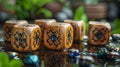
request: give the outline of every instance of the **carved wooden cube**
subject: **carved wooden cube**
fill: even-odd
[[[82,42],[85,34],[85,26],[83,21],[78,21],[70,20],[66,20],[63,22],[69,23],[73,26],[74,36],[74,43],[78,42],[77,43],[79,42],[80,44],[81,40]]]
[[[50,25],[55,25],[56,24],[56,20],[52,19],[38,19],[40,20],[35,20],[35,22],[34,23],[40,26],[42,34],[41,37],[42,35],[41,44],[44,45],[44,32],[46,28]]]
[[[11,39],[12,47],[17,51],[25,52],[29,52],[33,50],[37,50],[39,48],[41,39],[41,30],[39,26],[34,24],[27,24],[23,25],[15,25],[12,31],[12,35]]]
[[[10,47],[11,49],[11,32],[14,26],[15,25],[28,24],[28,22],[24,20],[10,20],[6,21],[3,27],[3,36],[5,41],[5,45],[4,46],[8,48]]]
[[[111,27],[109,23],[102,22],[98,22],[92,21],[89,23],[89,28],[88,37],[88,41],[89,45],[96,45],[103,46],[107,44],[108,42],[109,44],[110,37],[110,33]]]
[[[56,52],[51,51],[50,53],[50,51],[46,53],[44,57],[44,59],[45,67],[69,67],[67,66],[66,65],[66,57],[67,57],[65,53],[63,52],[58,52],[54,51]]]
[[[50,49],[57,50],[61,50],[66,48],[70,48],[72,44],[73,40],[73,28],[70,24],[66,23],[59,23],[53,26],[49,26],[45,31],[44,37],[44,41],[45,45],[44,43],[45,47],[46,47]]]

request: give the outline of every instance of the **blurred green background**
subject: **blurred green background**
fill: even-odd
[[[66,19],[80,20],[84,20],[84,21],[86,25],[86,31],[88,27],[88,22],[92,20],[100,21],[105,22],[109,22],[111,24],[112,28],[112,33],[120,33],[120,28],[119,26],[120,22],[119,18],[120,20],[120,0],[0,0],[0,22],[1,26],[0,27],[3,25],[6,20],[16,19],[19,20],[27,20],[31,22],[35,20],[36,19],[55,19],[59,22],[61,22]]]

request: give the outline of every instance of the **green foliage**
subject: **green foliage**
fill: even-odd
[[[113,29],[112,34],[120,34],[120,19],[115,19],[114,22],[114,31]]]
[[[52,0],[16,0],[17,3],[15,7],[16,14],[20,20],[21,19],[27,18],[31,16],[34,17],[41,14],[42,12],[46,18],[48,18],[52,16],[52,15],[51,11],[48,10],[43,7],[44,5],[50,2],[52,2]]]
[[[37,14],[42,13],[47,17],[45,18],[48,18],[52,16],[51,10],[50,12],[48,9],[42,8],[41,10],[37,12]]]
[[[46,4],[51,2],[54,0],[16,0],[16,5],[15,6],[10,4],[8,1],[9,0],[0,0],[0,2],[2,2],[6,9],[13,10],[14,10],[16,15],[18,19],[22,19],[29,18],[33,17],[33,18],[41,14],[42,13],[46,18],[50,18],[52,15],[51,11],[48,10],[44,8],[44,4],[45,6]]]
[[[9,67],[22,67],[22,62],[23,61],[19,60],[12,59],[9,64]]]
[[[0,0],[0,3],[5,7],[2,7],[8,10],[14,10],[14,6],[9,3],[8,0]]]
[[[85,23],[85,28],[87,34],[88,26],[88,21],[87,23],[88,19],[87,16],[85,12],[84,7],[81,6],[77,8],[75,12],[74,19],[75,20],[83,20]]]
[[[0,52],[0,67],[22,67],[22,61],[20,60],[18,60],[12,59],[10,62],[8,54],[4,52]]]
[[[1,65],[0,66],[3,67],[8,67],[7,64],[8,66],[9,59],[8,55],[6,53],[2,52],[0,52],[0,61]]]

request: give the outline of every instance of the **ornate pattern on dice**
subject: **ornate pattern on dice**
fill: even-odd
[[[23,48],[24,48],[28,45],[26,39],[27,41],[28,37],[26,33],[24,32],[20,32],[20,34],[17,30],[16,33],[14,35],[15,40],[14,43],[16,48],[22,47]]]
[[[18,25],[14,26],[12,33],[12,37],[10,38],[12,38],[11,43],[12,41],[12,47],[17,51],[25,52],[29,52],[33,50],[37,50],[38,49],[40,45],[41,35],[41,31],[39,26],[34,24],[26,24],[24,25]]]
[[[46,28],[50,25],[52,25],[56,24],[56,21],[53,19],[37,19],[39,20],[35,20],[35,24],[39,25],[41,29],[42,34],[41,37],[42,35],[41,44],[44,44],[44,32]]]
[[[11,33],[11,31],[13,27],[11,26],[7,26],[3,29],[7,32],[4,32],[5,39],[9,39],[7,40],[10,41]]]
[[[88,42],[90,45],[101,45],[101,46],[106,44],[109,43],[110,32],[111,28],[110,24],[108,23],[98,22],[100,23],[96,22],[90,22],[89,25],[90,23],[89,27],[89,31],[88,36],[89,37]]]
[[[65,62],[65,57],[63,53],[58,52],[54,52],[52,53],[46,53],[44,58],[45,66],[46,67],[54,67],[52,66],[57,67],[62,67],[67,64]]]
[[[44,42],[46,44],[44,44],[47,48],[55,50],[61,50],[62,49],[71,47],[73,40],[73,29],[71,25],[66,23],[59,23],[53,26],[48,27],[45,31],[44,38],[45,39]]]
[[[28,24],[28,22],[24,20],[10,20],[6,21],[3,27],[3,34],[5,42],[5,46],[4,44],[5,47],[9,47],[11,48],[11,32],[14,26],[15,25]],[[8,45],[9,45],[10,46],[8,46]]]
[[[68,20],[63,21],[66,23],[70,23],[73,27],[74,31],[74,43],[75,43],[78,42],[76,43],[83,41],[83,40],[85,33],[85,29],[84,22],[82,21],[80,21]]]
[[[47,41],[49,44],[49,46],[55,45],[54,46],[58,47],[58,45],[62,42],[60,42],[62,38],[61,39],[61,34],[63,33],[60,33],[60,29],[58,30],[52,30],[54,31],[50,30],[47,32],[48,37]]]
[[[105,35],[105,34],[107,30],[106,30],[103,28],[100,29],[96,28],[94,28],[96,29],[92,31],[93,33],[93,38],[91,38],[95,41],[93,42],[101,41],[99,42],[104,42],[106,40]]]

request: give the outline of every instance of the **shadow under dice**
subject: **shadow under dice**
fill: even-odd
[[[110,38],[110,33],[111,27],[109,23],[99,22],[100,23],[96,22],[90,22],[89,25],[89,31],[88,35],[89,39],[88,37],[88,43],[91,45],[96,45],[103,46],[107,44],[108,42],[109,44],[109,38],[110,40],[109,36]]]
[[[41,30],[39,26],[34,24],[26,24],[24,25],[18,25],[14,26],[12,33],[12,38],[11,36],[12,41],[11,39],[12,47],[17,51],[24,52],[28,52],[33,51],[38,49],[40,45],[41,35]]]
[[[57,50],[61,50],[66,48],[70,48],[72,44],[73,40],[73,29],[71,25],[67,23],[59,23],[53,26],[49,26],[45,31],[44,37],[44,41],[45,45],[44,43],[45,47],[46,47],[50,49]]]

